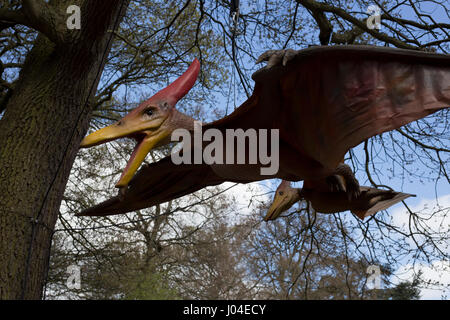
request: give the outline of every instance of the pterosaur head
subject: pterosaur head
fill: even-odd
[[[283,180],[277,189],[272,203],[268,210],[266,215],[264,219],[265,221],[274,220],[283,212],[287,210],[291,207],[298,201],[300,200],[300,194],[299,189],[293,188],[290,186],[290,182]]]
[[[174,120],[180,113],[175,109],[175,105],[193,86],[197,78],[200,68],[200,63],[196,58],[186,72],[166,88],[158,92],[149,99],[143,102],[119,121],[111,125],[92,133],[83,139],[80,147],[85,148],[97,145],[123,137],[128,137],[136,140],[137,144],[116,186],[119,188],[126,187],[133,176],[151,149],[158,146],[163,141],[168,138],[175,128]]]

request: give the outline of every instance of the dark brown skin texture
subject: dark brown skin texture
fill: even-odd
[[[292,188],[289,181],[283,181],[277,188],[272,204],[268,210],[264,221],[276,220],[281,214],[289,209],[297,202],[303,200],[308,201],[316,212],[323,213],[332,213],[343,212],[349,210],[361,220],[378,212],[384,210],[401,201],[409,197],[414,197],[415,195],[397,192],[390,190],[385,190],[363,186],[360,187],[360,193],[357,198],[349,199],[345,191],[321,191],[320,188],[313,188],[304,183],[304,188]]]
[[[260,175],[261,162],[255,165],[174,165],[169,157],[141,169],[131,181],[128,188],[122,197],[114,197],[96,206],[84,210],[80,215],[95,216],[118,214],[152,206],[194,192],[207,186],[229,181],[246,183],[265,179],[278,178],[289,181],[305,180],[312,185],[322,185],[326,178],[335,174],[347,151],[370,137],[392,130],[433,113],[450,105],[450,57],[445,55],[382,47],[358,46],[318,46],[299,51],[272,51],[262,60],[269,60],[269,66],[254,73],[255,86],[252,96],[227,117],[203,126],[203,131],[213,127],[224,133],[226,129],[279,129],[280,139],[279,159],[281,168],[274,176]]]

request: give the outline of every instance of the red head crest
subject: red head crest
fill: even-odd
[[[173,107],[182,97],[186,95],[193,86],[198,76],[200,68],[200,62],[195,58],[190,66],[181,76],[168,86],[158,92],[153,96],[146,102],[150,102],[164,101],[169,103]]]

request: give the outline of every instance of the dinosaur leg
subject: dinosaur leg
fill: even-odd
[[[345,183],[340,175],[332,175],[327,177],[326,178],[326,182],[332,192],[346,192],[346,188]]]
[[[349,200],[354,199],[356,199],[360,194],[360,186],[358,181],[355,177],[353,172],[350,167],[346,164],[344,163],[340,163],[336,169],[334,173],[334,175],[338,175],[343,177],[345,185],[345,190],[349,199]],[[329,178],[328,176],[327,179]]]

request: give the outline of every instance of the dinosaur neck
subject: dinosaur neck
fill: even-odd
[[[170,126],[170,134],[166,136],[166,137],[162,139],[156,144],[155,148],[164,146],[171,143],[171,135],[174,130],[179,129],[185,129],[191,131],[194,129],[194,119],[180,112],[175,109],[171,119],[169,120],[171,121]]]
[[[185,129],[190,130],[190,131],[194,129],[194,125],[195,119],[180,112],[174,109],[174,113],[172,121],[172,126],[174,129]]]

